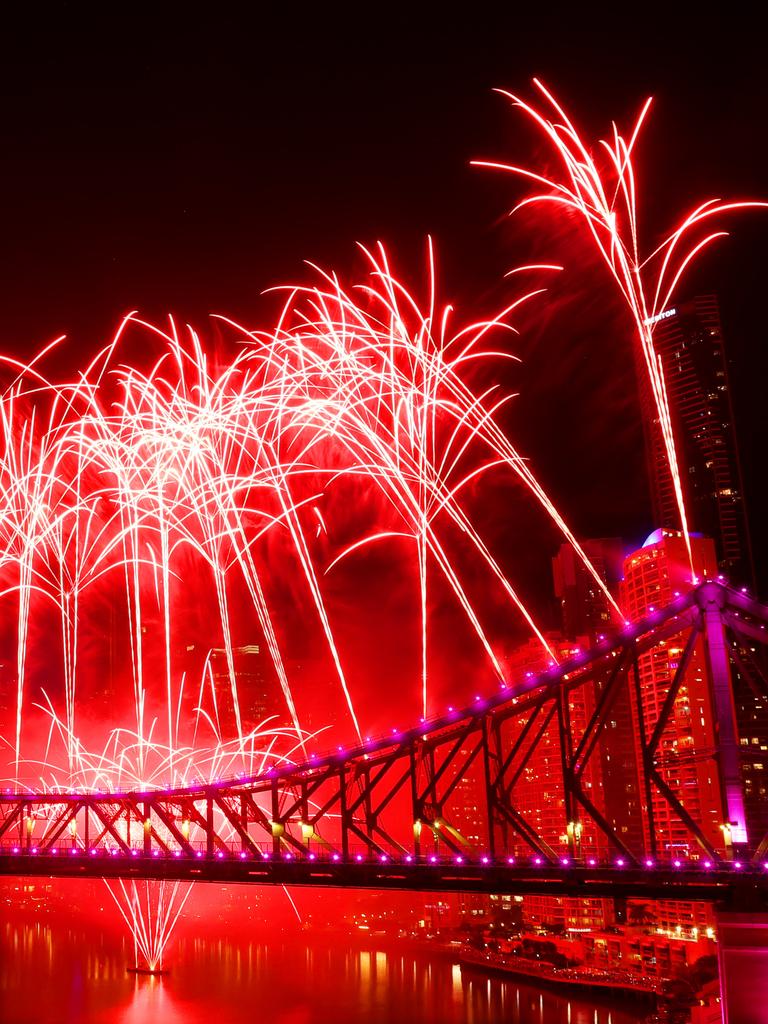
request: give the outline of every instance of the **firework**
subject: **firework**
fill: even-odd
[[[120,879],[115,886],[105,880],[105,884],[133,937],[134,943],[135,969],[140,970],[144,964],[151,973],[162,971],[164,953],[174,927],[189,897],[194,883],[183,885],[179,882],[139,883],[132,881],[127,885]]]
[[[713,198],[697,205],[653,251],[644,254],[639,239],[637,179],[632,156],[652,102],[647,99],[628,137],[622,135],[614,123],[610,140],[601,139],[595,144],[585,141],[562,106],[540,81],[533,79],[542,106],[535,105],[505,90],[498,90],[527,115],[548,142],[563,172],[559,175],[541,173],[524,166],[488,161],[474,161],[477,165],[510,172],[544,190],[524,198],[515,208],[547,204],[561,210],[575,212],[581,219],[630,312],[657,411],[683,533],[691,559],[688,522],[662,362],[653,344],[654,327],[667,309],[678,283],[700,252],[727,232],[709,229],[714,219],[727,212],[768,204],[749,201],[724,202]]]
[[[364,253],[368,271],[361,283],[345,289],[334,275],[320,273],[319,285],[290,288],[276,325],[268,331],[237,330],[238,348],[231,359],[211,360],[194,330],[161,329],[130,315],[107,347],[71,380],[51,381],[41,371],[42,358],[19,368],[0,398],[0,563],[5,601],[17,599],[17,702],[13,742],[15,780],[34,770],[45,789],[141,790],[234,773],[256,774],[305,745],[269,591],[264,546],[276,533],[288,540],[282,571],[303,581],[357,735],[362,733],[323,588],[324,575],[368,544],[407,539],[415,548],[421,643],[419,677],[420,711],[429,711],[429,579],[441,575],[485,653],[493,676],[504,678],[501,664],[455,561],[457,540],[501,587],[526,628],[547,644],[526,603],[479,532],[463,496],[470,485],[498,473],[512,473],[579,551],[575,538],[496,418],[509,397],[493,388],[475,393],[467,371],[477,363],[507,360],[508,317],[539,293],[527,292],[490,319],[456,328],[452,309],[439,303],[432,245],[428,249],[428,300],[423,306],[393,274],[385,249]],[[80,740],[77,705],[92,684],[83,650],[86,621],[95,614],[101,637],[111,628],[101,620],[104,593],[122,595],[120,619],[127,634],[134,722],[113,728],[96,752]],[[214,593],[234,715],[233,736],[224,735],[209,661],[198,680],[186,680],[173,649],[180,614],[173,595],[182,579]],[[245,728],[234,660],[231,596],[236,581],[248,596],[283,694],[290,726]],[[152,970],[157,966],[190,890],[181,886],[109,886],[139,953]],[[22,755],[23,722],[28,704],[30,649],[52,607],[59,619],[61,696],[45,696],[49,738],[40,756]],[[324,564],[316,540],[329,532],[319,503],[348,482],[378,493],[382,520],[374,530],[364,529]],[[144,368],[119,360],[126,335],[139,330],[158,348],[156,360]],[[198,691],[192,741],[182,714],[185,685]],[[137,820],[121,842],[140,844],[142,823]],[[211,724],[216,742],[206,745],[199,734],[201,722]],[[486,346],[492,335],[502,335],[502,345]]]
[[[92,750],[70,732],[49,701],[39,707],[50,721],[44,759],[23,766],[39,775],[37,787],[50,792],[91,792],[106,793],[145,790],[154,786],[189,786],[194,780],[264,774],[270,767],[293,762],[306,740],[316,736],[300,736],[275,721],[265,721],[249,733],[228,741],[221,737],[212,719],[200,709],[196,712],[211,732],[207,745],[201,735],[194,746],[169,746],[153,740],[155,722],[150,724],[146,737],[120,727],[110,731],[102,748]],[[164,953],[179,917],[191,893],[194,883],[155,881],[103,881],[134,941],[135,970],[162,971]],[[135,851],[143,846],[146,824],[138,819],[116,826],[114,822],[103,830],[89,846],[112,843],[117,839]],[[230,843],[239,838],[230,821],[217,810],[217,826]],[[199,827],[192,819],[179,822],[180,831],[191,844],[198,841]],[[68,836],[73,849],[82,845],[73,819]],[[58,825],[52,817],[37,823],[44,836]],[[173,833],[168,827],[159,838],[163,842],[173,842]],[[61,763],[68,760],[71,769],[62,774]],[[284,890],[294,912],[298,913],[290,895]]]
[[[473,390],[466,372],[473,364],[511,359],[504,346],[486,347],[486,338],[509,334],[508,316],[539,292],[523,294],[493,318],[455,329],[453,310],[439,304],[432,245],[428,251],[428,300],[423,307],[394,276],[385,250],[364,251],[369,271],[360,284],[345,289],[334,275],[320,273],[319,285],[291,288],[275,328],[260,333],[236,328],[240,346],[232,359],[213,362],[193,329],[181,335],[172,319],[165,331],[129,315],[110,344],[73,380],[53,383],[40,372],[41,359],[20,368],[0,398],[0,565],[7,595],[18,598],[16,722],[13,743],[16,779],[34,760],[21,757],[30,639],[43,600],[57,610],[61,640],[62,714],[48,696],[43,707],[50,720],[46,749],[35,765],[44,787],[112,791],[175,784],[241,771],[253,775],[305,744],[266,581],[263,543],[278,531],[290,541],[284,569],[304,581],[358,738],[361,730],[323,590],[323,575],[370,543],[406,539],[415,545],[421,622],[420,711],[428,713],[429,579],[436,572],[447,583],[498,679],[504,671],[454,561],[456,537],[473,552],[476,564],[498,582],[524,623],[546,648],[545,638],[519,593],[481,536],[462,497],[470,484],[500,471],[514,474],[583,556],[561,516],[496,420],[509,395]],[[113,728],[98,753],[88,749],[78,736],[77,708],[83,673],[83,622],[105,587],[124,596],[122,618],[129,638],[134,724]],[[193,742],[184,744],[180,719],[185,681],[174,656],[174,582],[187,576],[213,586],[234,712],[234,737],[223,738],[209,664],[200,678]],[[235,576],[248,595],[285,699],[292,727],[247,731],[243,721],[233,651],[230,592]],[[143,960],[157,968],[189,888],[131,884],[109,887]],[[363,532],[324,565],[319,563],[306,518],[310,509],[319,534],[328,533],[318,502],[345,481],[374,488],[381,498],[382,526]],[[118,359],[126,334],[140,329],[160,349],[154,363],[144,369]],[[207,720],[214,728],[215,744],[206,748],[198,736],[199,722]],[[147,622],[161,639],[160,663],[150,649]],[[141,842],[141,821],[124,843]],[[159,718],[149,712],[150,703],[165,708]],[[207,692],[214,709],[203,711]]]
[[[259,545],[278,531],[291,541],[286,570],[304,581],[358,737],[362,734],[321,584],[324,572],[365,545],[396,537],[412,539],[416,552],[421,627],[420,685],[422,713],[428,708],[428,579],[436,571],[447,582],[498,679],[504,672],[455,564],[455,536],[502,587],[526,626],[547,644],[527,605],[480,534],[462,497],[469,483],[501,471],[513,472],[578,551],[602,588],[606,589],[527,463],[497,423],[498,411],[510,397],[494,388],[475,394],[465,372],[473,364],[511,358],[504,349],[483,347],[492,332],[509,333],[506,318],[538,292],[524,294],[491,319],[454,329],[452,308],[439,306],[430,244],[427,304],[423,308],[392,273],[385,250],[366,252],[369,276],[350,290],[326,273],[317,287],[292,288],[274,330],[237,333],[243,345],[234,358],[213,365],[194,330],[182,339],[172,320],[166,332],[129,316],[113,341],[73,382],[49,382],[35,365],[22,369],[0,400],[3,426],[0,501],[3,507],[0,564],[18,600],[16,758],[20,756],[31,614],[43,597],[59,611],[67,736],[75,737],[82,622],[91,596],[106,585],[123,587],[140,765],[146,728],[149,674],[166,710],[165,737],[172,761],[178,742],[179,667],[174,662],[174,581],[184,577],[186,557],[212,582],[230,683],[236,732],[241,744],[245,736],[233,658],[230,587],[235,577],[246,587],[297,734],[302,734],[267,587]],[[375,487],[381,496],[382,528],[363,533],[326,565],[318,565],[306,514],[316,504],[344,479]],[[118,361],[119,347],[129,328],[144,330],[160,345],[159,357],[147,371]],[[150,667],[146,623],[154,616],[162,642],[161,665]]]

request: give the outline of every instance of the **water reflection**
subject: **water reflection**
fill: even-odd
[[[122,1024],[147,1024],[154,1021],[162,1021],[166,1024],[180,1024],[189,1020],[162,977],[136,977],[132,995],[127,1005],[123,1006],[121,1012],[111,1018]]]
[[[272,942],[212,935],[177,939],[170,954],[171,975],[159,978],[126,974],[132,954],[129,944],[111,936],[59,924],[6,921],[0,924],[0,1020],[6,1024],[136,1024],[162,1020],[166,1024],[239,1024],[257,1018],[275,1024],[310,1024],[332,1020],[337,1024],[405,1022],[417,1020],[422,1024],[489,1024],[514,1020],[522,1024],[635,1024],[643,1018],[642,1010],[618,1009],[475,973],[464,973],[449,955],[429,954],[415,947],[346,948],[327,939],[275,938]]]

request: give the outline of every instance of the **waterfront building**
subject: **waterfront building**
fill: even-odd
[[[715,748],[715,720],[703,643],[695,647],[686,675],[677,693],[669,721],[661,737],[656,762],[660,776],[715,848],[723,848],[722,798],[716,763],[711,756]],[[691,571],[685,541],[680,531],[660,528],[649,536],[643,546],[625,558],[621,602],[626,617],[634,621],[667,604],[691,585]],[[643,771],[641,734],[650,738],[683,654],[684,640],[679,636],[671,636],[637,659],[641,708],[631,693],[635,723],[635,756],[639,772]],[[681,856],[697,859],[701,851],[689,830],[656,786],[651,786],[650,805],[647,798],[640,802],[646,830],[653,830],[661,857]],[[718,568],[713,541],[700,536],[690,537],[694,574],[698,580],[716,576]]]
[[[598,809],[630,848],[639,848],[642,843],[642,821],[639,802],[639,783],[634,742],[634,725],[628,685],[622,688],[613,701],[611,711],[593,757],[599,762],[602,802]],[[618,625],[616,612],[606,595],[570,544],[564,543],[552,561],[555,594],[558,598],[563,636],[575,641],[577,637],[586,638],[589,645],[594,645]],[[620,538],[585,539],[581,545],[608,591],[616,598],[622,575],[626,546]],[[596,703],[611,677],[611,667],[606,665],[605,671],[595,679],[591,703]]]

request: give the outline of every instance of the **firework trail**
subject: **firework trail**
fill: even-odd
[[[266,583],[262,542],[277,532],[288,538],[290,553],[284,572],[297,573],[312,601],[357,737],[362,733],[321,583],[325,572],[363,546],[386,538],[407,537],[416,545],[421,626],[420,704],[428,712],[428,596],[431,571],[446,580],[498,678],[504,673],[455,563],[456,535],[503,589],[513,606],[546,648],[543,632],[479,533],[461,496],[469,484],[505,467],[518,477],[571,541],[576,541],[526,464],[494,419],[510,395],[472,390],[465,371],[475,363],[511,358],[503,349],[483,347],[491,332],[509,333],[506,318],[537,293],[523,295],[493,318],[455,330],[452,310],[438,303],[433,251],[429,244],[429,301],[424,309],[393,274],[385,249],[365,253],[369,270],[362,283],[345,289],[334,275],[321,273],[319,286],[291,288],[275,328],[265,332],[238,331],[239,349],[231,360],[211,361],[194,330],[161,329],[129,315],[110,344],[70,381],[50,382],[39,370],[40,359],[14,370],[14,380],[0,396],[0,566],[4,595],[18,599],[16,722],[13,741],[16,780],[20,775],[31,622],[52,605],[59,615],[63,711],[48,697],[49,740],[41,762],[43,787],[136,791],[231,773],[235,765],[251,776],[304,742]],[[185,557],[197,566],[191,578],[212,581],[234,712],[234,737],[209,750],[182,742],[180,724],[184,680],[172,644],[179,625],[173,587],[187,574]],[[77,707],[87,663],[81,652],[84,618],[106,589],[121,598],[129,645],[135,728],[115,728],[97,755],[78,738]],[[271,735],[267,747],[243,723],[233,651],[231,588],[237,578],[245,587],[284,695],[292,727]],[[327,565],[319,565],[306,522],[309,510],[346,479],[375,487],[382,499],[382,528],[362,533]],[[158,964],[189,889],[110,887],[146,963]],[[158,348],[157,358],[146,370],[118,359],[128,331],[140,331]],[[200,681],[199,720],[207,684],[221,733],[210,663]],[[151,622],[163,648],[158,664],[147,631]],[[139,819],[124,843],[141,842]],[[164,708],[160,719],[149,714],[150,702]],[[192,835],[197,825],[181,822]]]
[[[333,275],[321,273],[321,286],[292,288],[270,346],[275,354],[275,340],[282,348],[281,358],[295,367],[284,376],[300,376],[303,397],[298,420],[311,434],[310,446],[327,437],[346,449],[352,461],[342,472],[373,480],[401,522],[401,530],[376,531],[353,542],[332,564],[366,544],[394,537],[413,538],[417,549],[422,630],[421,682],[423,713],[427,714],[427,556],[447,580],[499,677],[504,675],[438,529],[439,516],[452,521],[500,583],[522,617],[551,656],[542,633],[522,599],[494,559],[459,501],[460,492],[477,477],[503,465],[513,471],[576,549],[618,615],[614,600],[525,461],[495,422],[495,416],[511,396],[497,394],[497,387],[475,395],[465,380],[465,370],[473,363],[513,358],[505,351],[480,348],[490,331],[509,332],[505,318],[541,290],[522,295],[493,318],[451,332],[453,309],[438,303],[434,255],[430,241],[428,252],[428,299],[425,309],[393,274],[383,246],[373,253],[361,247],[369,265],[369,280],[349,291]]]
[[[157,883],[130,881],[127,886],[120,878],[115,884],[105,880],[105,884],[134,941],[135,970],[145,966],[150,972],[162,971],[164,953],[174,928],[194,886],[192,882],[184,884],[178,881],[168,883],[164,881]]]
[[[297,737],[293,730],[268,719],[246,735],[223,741],[211,718],[199,707],[195,713],[212,728],[209,744],[197,742],[194,746],[170,746],[153,740],[155,723],[150,724],[146,737],[122,728],[112,729],[101,749],[90,750],[77,736],[71,734],[66,723],[58,717],[47,694],[45,703],[36,706],[49,720],[48,738],[42,760],[25,766],[39,774],[37,787],[50,792],[80,792],[123,793],[161,786],[187,787],[196,780],[238,775],[251,777],[265,773],[271,766],[295,762],[308,737]],[[135,967],[155,971],[162,969],[164,952],[195,883],[118,881],[103,880],[134,941]],[[139,819],[122,826],[122,834],[116,833],[114,824],[90,845],[120,840],[132,848],[141,847],[146,824]],[[192,844],[198,839],[199,825],[189,818],[180,823],[181,834]],[[217,811],[217,826],[228,841],[234,842],[238,837],[225,816]],[[74,826],[68,833],[73,847],[81,844]],[[62,752],[70,762],[69,771],[61,772]],[[159,837],[162,842],[172,842],[172,831],[167,830]],[[45,820],[43,836],[56,825],[52,820]],[[289,893],[284,890],[293,911],[299,914]]]
[[[50,698],[45,705],[51,720],[42,787],[133,791],[233,773],[234,765],[254,776],[285,747],[304,742],[264,581],[258,541],[278,529],[287,532],[300,576],[308,588],[358,737],[361,731],[304,520],[305,508],[346,478],[374,484],[401,526],[364,534],[342,551],[324,571],[363,546],[396,535],[412,538],[416,546],[421,617],[421,709],[428,712],[428,576],[431,566],[448,582],[499,679],[504,673],[455,565],[446,525],[455,526],[545,647],[544,635],[478,532],[460,498],[467,484],[504,465],[521,478],[571,540],[571,533],[493,417],[510,396],[473,392],[463,373],[472,362],[509,358],[506,352],[480,347],[491,331],[506,331],[505,318],[536,293],[522,296],[494,318],[453,332],[451,310],[438,305],[433,251],[429,246],[429,301],[425,310],[394,276],[385,251],[365,252],[369,272],[363,284],[346,290],[333,275],[322,274],[320,287],[293,288],[273,331],[239,335],[247,342],[231,361],[213,366],[193,330],[182,339],[172,320],[167,331],[128,316],[111,344],[73,381],[50,383],[35,366],[21,369],[0,400],[2,430],[0,567],[18,600],[18,682],[14,752],[18,778],[30,620],[42,597],[59,609],[64,708],[60,719]],[[236,737],[210,751],[183,745],[179,729],[183,684],[172,654],[175,619],[172,582],[183,574],[182,553],[190,554],[213,581],[232,697]],[[105,585],[122,587],[129,640],[136,729],[116,728],[98,755],[83,746],[76,727],[81,619],[92,594]],[[271,736],[266,752],[243,727],[234,661],[229,588],[234,573],[244,582],[283,692],[294,729]],[[157,966],[190,890],[180,886],[120,885],[109,890],[133,936],[136,950],[152,969]],[[147,371],[118,361],[119,345],[128,329],[147,332],[161,352]],[[163,644],[159,674],[147,648],[146,624],[158,613]],[[164,726],[148,715],[148,698],[165,705]],[[51,752],[54,736],[65,753],[66,777]],[[215,686],[208,670],[214,717],[219,726]],[[141,843],[142,822],[123,841]],[[180,822],[193,839],[196,824]]]
[[[531,103],[508,91],[497,90],[527,115],[548,142],[563,172],[559,176],[541,173],[524,166],[488,161],[473,161],[477,165],[510,172],[544,189],[522,200],[515,208],[547,204],[561,210],[576,212],[585,225],[599,255],[610,272],[631,314],[656,407],[682,529],[691,560],[689,528],[662,363],[654,345],[654,327],[667,309],[679,281],[702,250],[727,232],[710,230],[712,219],[731,211],[768,204],[749,201],[724,202],[714,198],[697,205],[659,245],[647,255],[641,252],[637,205],[637,184],[632,155],[652,102],[647,99],[628,137],[622,136],[614,123],[611,139],[585,142],[562,106],[539,80],[532,80],[542,105]]]
[[[428,579],[435,570],[446,580],[499,679],[503,670],[456,567],[451,528],[500,585],[526,625],[546,648],[544,635],[518,591],[483,540],[461,498],[467,485],[502,467],[513,472],[577,550],[612,605],[614,601],[527,463],[495,421],[510,396],[493,387],[475,394],[465,373],[473,364],[511,358],[504,349],[484,347],[492,332],[508,334],[507,317],[539,292],[523,294],[493,318],[454,329],[452,307],[439,305],[432,245],[428,250],[428,300],[424,308],[394,275],[384,248],[365,253],[369,273],[362,283],[345,289],[334,275],[320,273],[320,286],[292,288],[274,330],[237,333],[246,343],[232,360],[214,364],[191,328],[183,339],[172,320],[167,331],[128,316],[111,344],[72,382],[50,383],[34,368],[23,370],[0,399],[4,436],[0,475],[4,533],[0,561],[19,600],[16,751],[20,755],[31,594],[45,594],[60,611],[67,734],[75,736],[79,625],[88,591],[122,579],[128,627],[137,735],[141,745],[145,732],[148,661],[146,623],[151,614],[159,614],[167,742],[173,751],[179,673],[171,646],[175,628],[172,587],[182,573],[182,554],[191,555],[213,581],[230,683],[236,733],[242,742],[244,732],[233,657],[229,587],[235,576],[245,585],[298,736],[300,725],[265,584],[258,543],[278,529],[291,540],[292,565],[306,585],[358,738],[362,734],[320,579],[331,566],[319,567],[305,525],[306,509],[346,478],[373,484],[400,525],[360,535],[331,564],[370,543],[397,536],[411,538],[416,546],[421,627],[421,712],[428,712]],[[147,372],[116,360],[127,328],[148,332],[161,351]]]

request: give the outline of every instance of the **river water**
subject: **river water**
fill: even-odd
[[[225,1024],[263,1021],[272,1024],[390,1024],[500,1024],[507,1021],[522,1024],[637,1024],[645,1014],[635,1006],[594,1002],[476,973],[463,973],[451,956],[389,942],[385,948],[346,948],[340,938],[294,936],[284,940],[233,938],[213,928],[203,937],[183,937],[174,942],[169,958],[170,974],[161,978],[131,975],[125,972],[133,951],[129,943],[114,934],[63,922],[16,921],[7,917],[0,921],[0,1021],[9,1024]]]

